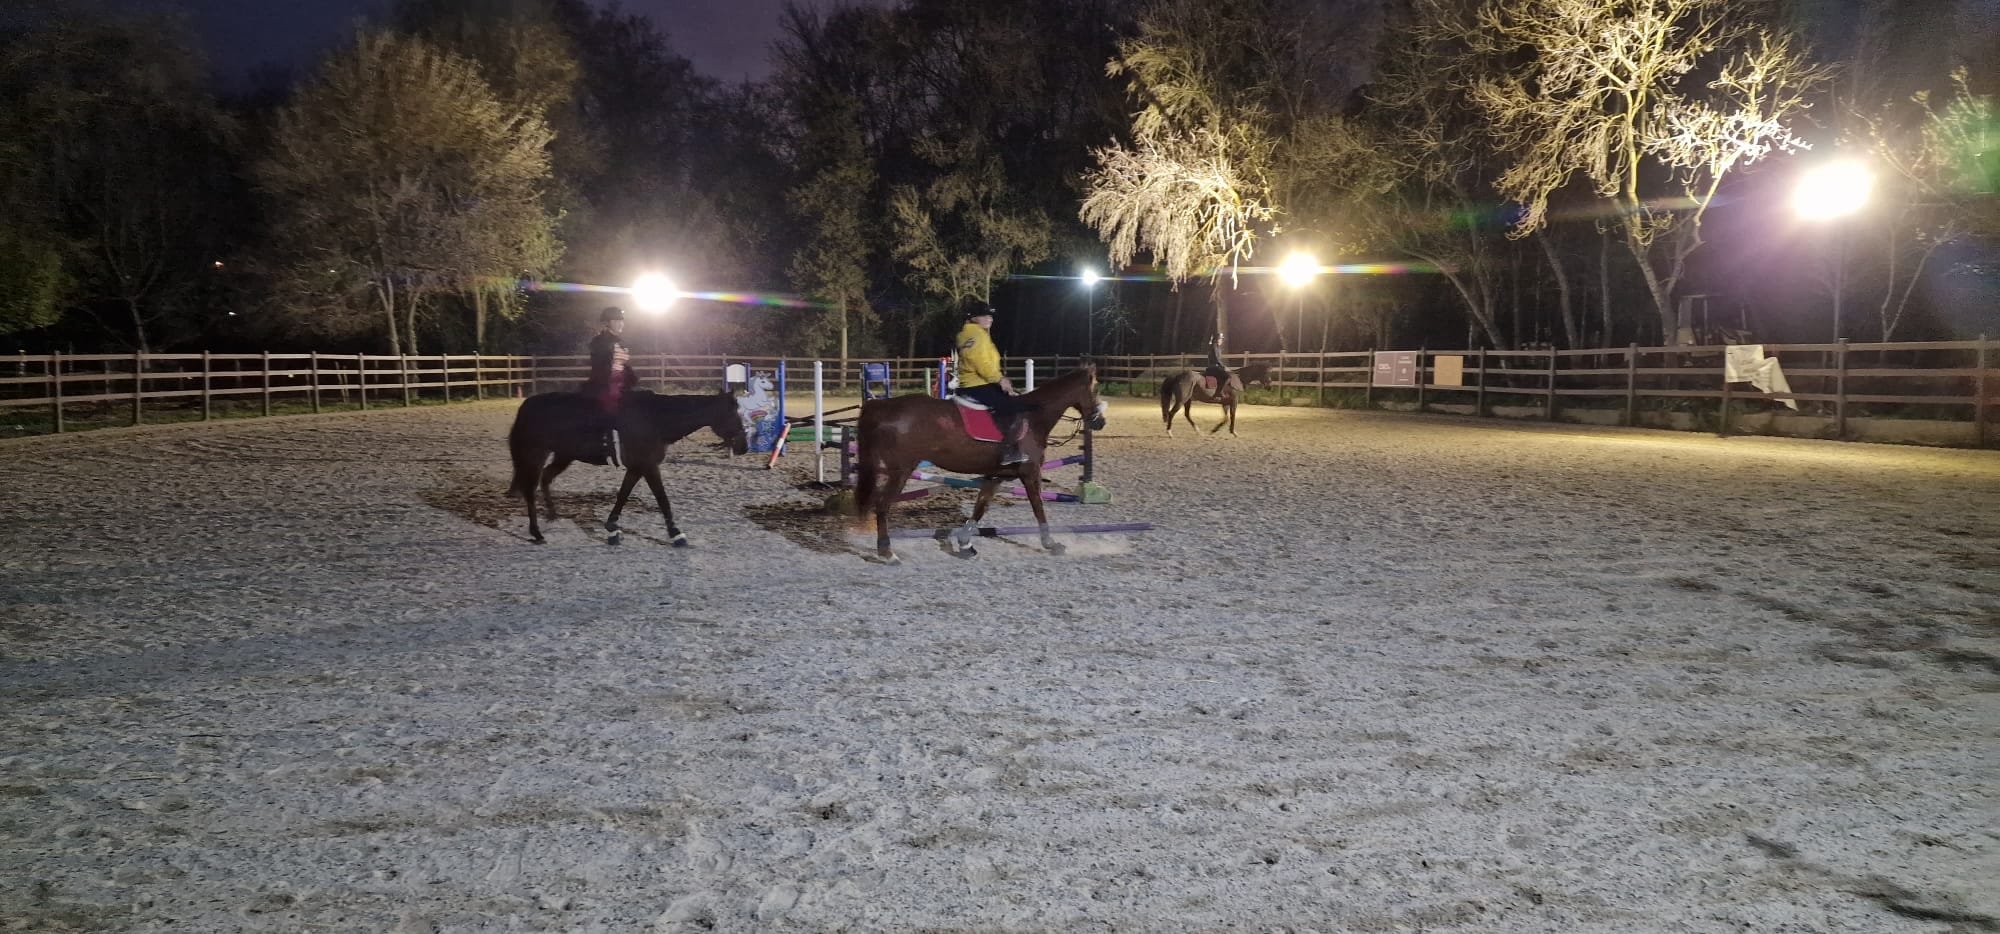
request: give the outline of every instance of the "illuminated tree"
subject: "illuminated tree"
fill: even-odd
[[[537,113],[501,103],[470,61],[409,38],[379,32],[361,37],[354,47],[330,59],[292,105],[279,112],[270,155],[258,167],[258,177],[270,198],[277,249],[298,291],[365,296],[394,353],[415,352],[418,315],[426,300],[441,294],[473,292],[481,279],[513,277],[529,267],[545,266],[555,254],[554,218],[542,201],[549,178],[548,130]]]
[[[1493,55],[1518,58],[1524,63],[1510,74],[1479,79],[1466,89],[1490,117],[1500,147],[1510,161],[1497,187],[1522,207],[1513,233],[1524,237],[1548,223],[1550,198],[1579,177],[1605,200],[1653,298],[1662,334],[1671,340],[1677,329],[1674,293],[1691,254],[1701,247],[1703,218],[1729,174],[1770,154],[1799,145],[1788,126],[1808,108],[1808,95],[1823,74],[1806,60],[1789,34],[1756,24],[1740,0],[1490,0],[1465,40]]]
[[[1318,191],[1310,172],[1324,164],[1312,154],[1320,133],[1352,86],[1344,39],[1356,14],[1345,5],[1274,0],[1168,0],[1142,18],[1139,35],[1122,43],[1109,72],[1128,77],[1128,92],[1142,106],[1132,119],[1132,142],[1094,149],[1097,167],[1087,175],[1081,218],[1105,240],[1112,263],[1124,265],[1146,252],[1175,284],[1199,275],[1215,278],[1216,333],[1227,332],[1227,306],[1219,278],[1253,257],[1259,240],[1279,233],[1279,219]]]

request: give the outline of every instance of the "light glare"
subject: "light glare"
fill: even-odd
[[[1080,279],[1087,288],[1093,288],[1101,278],[1100,274],[1094,270],[1086,269],[1080,275]]]
[[[1810,220],[1823,220],[1844,216],[1858,211],[1869,200],[1875,180],[1874,173],[1858,160],[1841,160],[1816,167],[1801,178],[1793,194],[1793,207],[1798,216]]]
[[[1309,284],[1314,277],[1319,274],[1321,268],[1316,258],[1308,254],[1302,252],[1292,254],[1280,265],[1279,272],[1282,280],[1290,287],[1299,288]]]
[[[664,311],[682,294],[665,276],[657,274],[647,274],[638,278],[629,290],[634,302],[640,310],[650,313],[659,313]]]

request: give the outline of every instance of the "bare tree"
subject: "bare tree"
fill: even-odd
[[[1484,43],[1489,55],[1524,57],[1526,63],[1511,74],[1477,81],[1468,90],[1493,120],[1500,147],[1511,161],[1497,187],[1523,207],[1513,233],[1523,237],[1548,222],[1550,198],[1581,175],[1598,197],[1606,199],[1654,302],[1663,337],[1674,337],[1677,323],[1674,294],[1690,255],[1701,247],[1704,216],[1728,175],[1770,154],[1800,145],[1788,126],[1808,108],[1808,93],[1825,75],[1807,60],[1788,33],[1753,22],[1754,5],[1729,0],[1491,0],[1482,9],[1470,42]]]
[[[1951,74],[1953,93],[1939,105],[1928,91],[1919,91],[1906,104],[1883,106],[1875,112],[1855,115],[1854,126],[1877,163],[1888,170],[1883,201],[1889,206],[1881,220],[1886,271],[1878,313],[1882,341],[1889,341],[1902,321],[1915,288],[1939,247],[1966,236],[2000,237],[2000,212],[1994,196],[2000,189],[1990,161],[1982,164],[1982,156],[2000,147],[1991,97],[1971,93],[1966,72],[1962,67]]]
[[[258,177],[271,200],[280,255],[290,270],[287,280],[318,294],[365,293],[395,353],[415,352],[417,318],[427,299],[438,294],[475,292],[481,280],[514,276],[528,267],[545,267],[555,253],[554,218],[542,200],[549,177],[549,131],[537,111],[501,103],[470,61],[410,38],[374,32],[328,61],[294,103],[279,114],[270,155],[258,165]]]

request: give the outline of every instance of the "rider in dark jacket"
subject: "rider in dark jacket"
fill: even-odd
[[[1216,397],[1220,398],[1226,393],[1232,394],[1241,388],[1240,382],[1233,382],[1233,375],[1224,363],[1221,354],[1222,339],[1220,335],[1210,339],[1207,350],[1208,354],[1207,365],[1203,374],[1214,379]]]
[[[612,305],[603,309],[600,316],[602,327],[589,343],[590,374],[579,391],[597,402],[598,426],[602,435],[602,444],[597,452],[582,459],[589,463],[617,465],[616,418],[623,394],[638,387],[639,379],[635,371],[629,364],[629,352],[621,341],[625,318],[622,309]]]

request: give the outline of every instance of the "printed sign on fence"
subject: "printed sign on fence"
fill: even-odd
[[[1417,353],[1405,351],[1377,351],[1374,355],[1373,384],[1379,386],[1415,386],[1417,382]]]

